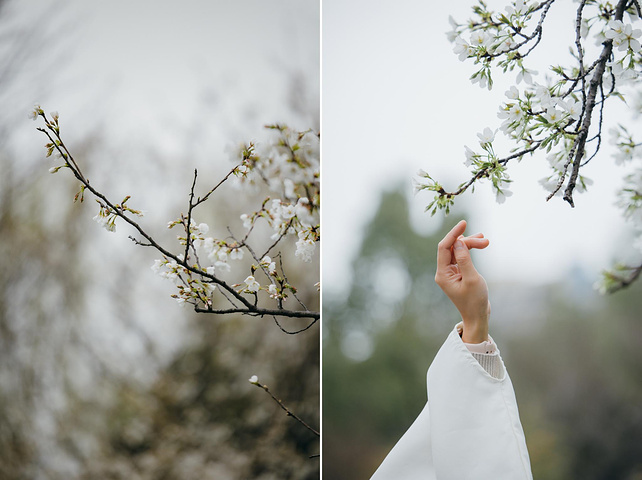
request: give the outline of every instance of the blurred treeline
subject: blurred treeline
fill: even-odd
[[[196,315],[187,308],[181,309],[171,297],[174,288],[149,269],[158,254],[133,244],[126,236],[131,233],[121,222],[115,235],[107,232],[91,220],[99,208],[89,196],[83,204],[71,202],[79,186],[64,169],[54,176],[47,172],[54,162],[44,158],[44,138],[26,118],[31,106],[45,92],[55,99],[57,83],[43,81],[49,70],[72,53],[50,58],[46,45],[60,46],[68,35],[51,35],[58,19],[53,9],[43,12],[28,25],[12,20],[11,12],[20,10],[18,2],[0,0],[0,191],[0,480],[146,479],[318,479],[319,459],[308,457],[319,453],[319,439],[284,413],[266,393],[247,382],[256,373],[286,405],[316,428],[319,424],[319,325],[299,335],[286,335],[269,319]],[[142,222],[158,240],[176,250],[176,238],[164,226],[184,211],[195,160],[187,145],[181,158],[166,154],[141,140],[137,145],[104,140],[97,125],[93,135],[64,130],[67,121],[62,110],[63,135],[92,182],[119,201],[126,195],[147,212]],[[230,189],[201,210],[199,219],[221,230],[239,223],[239,213],[261,202],[262,191],[245,197]],[[294,285],[303,283],[298,295],[312,309],[319,309],[315,283],[319,266],[290,261],[288,275]],[[211,187],[231,165],[223,151],[212,151],[209,167],[198,170],[205,189]],[[287,328],[301,327],[301,321],[284,323]],[[92,115],[100,110],[96,99]]]
[[[627,290],[602,299],[577,272],[569,272],[567,284],[532,287],[525,285],[489,285],[493,312],[490,331],[500,348],[514,384],[532,463],[535,480],[629,480],[642,479],[642,287],[640,281]],[[426,401],[425,374],[434,355],[458,319],[457,313],[434,283],[437,242],[462,216],[453,215],[432,235],[419,235],[410,225],[407,200],[401,191],[384,192],[377,212],[365,230],[362,246],[354,262],[351,286],[344,296],[324,296],[323,365],[323,477],[329,480],[367,479],[416,417]]]

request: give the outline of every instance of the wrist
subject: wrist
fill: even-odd
[[[464,343],[478,344],[488,340],[489,329],[488,324],[488,318],[482,319],[477,319],[463,318],[463,327],[461,337]]]

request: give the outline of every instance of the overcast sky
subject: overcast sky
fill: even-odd
[[[134,138],[139,145],[152,141],[170,154],[184,148],[182,134],[188,129],[208,132],[207,137],[197,139],[209,148],[220,149],[232,141],[247,140],[268,123],[283,122],[302,129],[318,125],[317,114],[304,116],[293,111],[288,101],[292,78],[302,78],[310,104],[319,104],[319,1],[281,0],[277,1],[245,0],[237,2],[200,0],[149,0],[97,2],[78,0],[14,2],[16,22],[21,25],[36,24],[55,28],[55,33],[45,39],[47,44],[31,55],[48,69],[42,74],[34,69],[44,85],[22,90],[16,99],[16,113],[25,118],[30,105],[38,101],[48,110],[58,110],[65,125],[67,139],[81,137],[99,126],[102,134],[112,135],[116,141]],[[23,147],[33,137],[31,125],[19,118],[24,127]]]

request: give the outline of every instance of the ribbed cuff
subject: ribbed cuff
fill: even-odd
[[[504,372],[503,365],[497,352],[493,354],[487,354],[471,352],[472,356],[477,360],[484,370],[488,373],[493,377],[497,379],[503,378]]]

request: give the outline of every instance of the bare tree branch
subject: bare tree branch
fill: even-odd
[[[46,114],[38,106],[36,113],[44,119],[46,128],[38,127],[37,129],[45,134],[50,140],[49,154],[54,150],[58,152],[61,157],[65,162],[63,166],[69,168],[82,186],[82,190],[87,189],[98,199],[101,206],[133,227],[147,241],[145,242],[130,237],[137,245],[153,247],[167,259],[171,259],[188,271],[201,277],[221,287],[221,292],[227,299],[226,292],[243,306],[226,309],[215,309],[207,301],[208,308],[202,308],[195,304],[195,311],[201,313],[224,314],[237,313],[255,316],[273,315],[295,318],[320,318],[319,312],[307,311],[299,311],[284,309],[280,303],[278,309],[262,308],[257,306],[257,297],[255,293],[253,304],[231,285],[217,276],[208,272],[200,267],[198,260],[196,265],[190,265],[188,258],[191,241],[191,221],[193,209],[207,199],[237,168],[232,169],[222,180],[203,197],[194,201],[194,193],[197,177],[197,171],[194,172],[194,177],[190,191],[188,213],[185,226],[187,236],[185,250],[183,258],[172,253],[162,246],[135,221],[126,212],[136,212],[125,205],[126,198],[120,205],[112,202],[103,194],[94,188],[83,174],[79,166],[64,143],[60,135],[57,117],[47,118]],[[180,278],[184,285],[188,287],[186,280]]]
[[[267,386],[260,383],[257,381],[251,383],[262,389],[271,396],[272,399],[285,411],[287,415],[293,418],[305,427],[316,435],[320,437],[320,433],[309,425],[304,421],[285,406],[281,400],[274,396]]]

